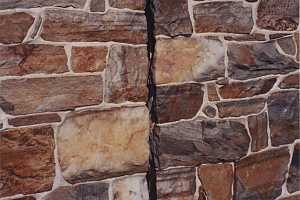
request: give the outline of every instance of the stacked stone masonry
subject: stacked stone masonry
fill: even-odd
[[[300,194],[300,114],[299,91],[300,87],[299,0],[93,0],[0,0],[0,200],[150,200],[146,175],[148,170],[150,153],[149,134],[153,131],[158,137],[155,146],[157,151],[156,174],[157,200],[300,200]],[[153,65],[156,93],[152,95],[149,90],[149,68],[150,64],[149,53],[154,53]],[[148,98],[151,94],[156,100],[157,121],[151,121]],[[150,52],[147,46],[149,33],[153,33],[156,39],[155,52]],[[145,13],[147,1],[155,7],[152,21]],[[149,29],[149,23],[153,23],[155,30]]]

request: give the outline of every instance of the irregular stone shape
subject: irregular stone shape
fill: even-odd
[[[300,62],[300,36],[299,32],[295,32],[294,34],[294,38],[296,45],[296,51],[297,49],[296,54],[296,61],[299,62]]]
[[[192,25],[189,14],[188,7],[188,1],[184,0],[154,0],[153,2],[155,7],[154,18],[155,34],[158,35],[163,35],[172,36],[172,37],[180,35],[184,35],[188,36],[192,34],[193,30],[192,29]]]
[[[145,44],[147,35],[146,20],[144,13],[132,12],[126,11],[120,12],[112,10],[105,13],[89,13],[81,11],[69,10],[48,9],[45,13],[43,28],[40,36],[45,40],[59,42],[107,42],[112,41],[117,42],[137,44]]]
[[[214,83],[208,83],[206,84],[207,90],[208,100],[211,101],[219,101],[220,99],[218,93],[216,89],[216,84]]]
[[[224,120],[205,120],[198,119],[190,121],[182,121],[175,124],[164,125],[160,126],[159,135],[159,158],[162,169],[171,166],[178,166],[197,165],[205,163],[215,163],[227,161],[235,161],[246,155],[249,147],[250,140],[244,125],[236,121]]]
[[[271,142],[273,146],[276,146],[284,144],[288,144],[293,143],[296,139],[300,138],[299,131],[300,126],[299,125],[300,114],[299,95],[299,89],[294,91],[285,91],[273,93],[268,99],[269,124],[270,128]]]
[[[285,74],[292,71],[296,71],[299,67],[297,63],[291,58],[285,56],[279,53],[275,46],[274,42],[265,42],[267,43],[245,44],[229,44],[228,49],[229,69],[228,67],[229,76],[234,79],[242,80],[272,74]]]
[[[204,114],[209,117],[212,118],[214,118],[216,115],[216,109],[213,107],[209,105],[207,105],[203,110]]]
[[[293,193],[297,191],[300,191],[300,159],[299,161],[300,155],[300,143],[296,143],[294,146],[293,155],[289,170],[289,173],[287,181],[287,189],[289,193]]]
[[[248,119],[248,125],[250,134],[252,139],[251,144],[251,150],[254,152],[260,151],[261,150],[268,146],[268,134],[267,130],[268,124],[267,120],[267,115],[265,112],[258,115],[249,116]]]
[[[105,101],[108,102],[118,103],[126,101],[140,101],[147,102],[148,92],[147,84],[148,76],[148,66],[147,47],[136,47],[126,46],[114,45],[110,48],[107,68],[105,71]]]
[[[157,171],[157,194],[158,200],[192,200],[195,192],[196,190],[196,177],[195,168],[173,168],[175,169],[170,169],[161,171]]]
[[[111,6],[117,8],[126,8],[134,10],[144,10],[146,1],[142,0],[109,0],[110,7]]]
[[[107,47],[72,47],[72,53],[71,60],[72,64],[71,65],[74,72],[97,72],[102,71],[105,69],[106,65],[106,56],[107,58],[108,51]]]
[[[297,195],[293,195],[281,198],[278,200],[299,200],[300,198],[300,194],[295,194]]]
[[[63,186],[56,189],[47,194],[46,196],[41,199],[44,200],[109,200],[109,183],[105,183],[99,182],[97,183],[93,183],[81,184],[73,186]]]
[[[224,39],[230,41],[265,41],[266,39],[264,34],[255,33],[253,34],[247,34],[239,35],[229,36],[225,36]]]
[[[216,200],[231,200],[232,198],[232,186],[234,177],[233,174],[233,166],[230,164],[225,164],[227,163],[223,164],[215,164],[201,165],[198,169],[198,176],[201,182],[203,188],[206,194],[209,198],[209,199]]]
[[[149,195],[147,185],[147,181],[145,177],[146,176],[128,176],[128,177],[120,179],[113,181],[112,186],[113,200],[127,200],[125,199],[132,200],[147,200],[149,199]]]
[[[49,0],[45,1],[35,0],[1,0],[0,3],[0,10],[10,9],[23,8],[27,8],[46,7],[50,6],[57,7],[68,7],[79,8],[83,8],[86,1],[87,0]]]
[[[61,120],[60,116],[58,114],[54,113],[50,113],[48,114],[42,114],[36,115],[22,116],[14,118],[9,118],[8,121],[9,124],[17,127],[18,126],[23,126],[39,124],[46,123],[51,123],[60,122]]]
[[[289,157],[290,159],[289,151],[287,147],[282,147],[284,148],[275,149],[251,155],[243,159],[237,163],[235,171],[235,192],[236,190],[235,199],[237,200],[241,199],[256,200],[263,200],[276,199],[281,193],[285,178],[288,169]]]
[[[195,21],[195,30],[197,33],[212,32],[229,33],[244,34],[248,34],[251,32],[253,25],[252,15],[252,11],[251,7],[247,7],[243,5],[243,2],[235,2],[210,2],[198,4],[193,7],[193,13]]]
[[[229,117],[239,117],[245,115],[255,114],[260,112],[265,106],[265,100],[262,98],[255,98],[257,99],[239,100],[223,102],[220,102],[216,104],[218,108],[218,112],[220,117],[222,118]]]
[[[20,44],[22,45],[10,46],[0,46],[0,76],[15,76],[28,74],[39,73],[44,73],[48,74],[55,73],[62,73],[68,71],[67,66],[67,57],[63,46],[59,46],[28,44]]]
[[[89,111],[79,112],[67,117],[58,131],[58,150],[59,160],[64,178],[71,183],[76,183],[91,180],[99,180],[111,177],[130,174],[147,171],[149,154],[148,140],[149,126],[149,114],[147,109],[144,105],[143,107],[130,107],[112,108],[107,110]]]
[[[263,0],[259,2],[257,10],[257,18],[256,23],[259,28],[261,28],[276,31],[291,31],[296,30],[299,23],[299,1],[297,0],[284,0],[286,1],[278,0]]]
[[[157,107],[156,109],[159,123],[163,123],[180,120],[181,119],[186,119],[193,118],[198,112],[202,104],[203,100],[204,93],[202,89],[202,85],[198,83],[186,83],[184,84],[178,85],[158,86],[156,91]]]
[[[294,36],[290,36],[288,37],[284,37],[277,40],[278,45],[279,45],[283,52],[289,55],[294,56],[296,53],[296,48],[295,43],[293,37]]]
[[[54,151],[54,145],[53,128],[46,126],[48,127],[40,127],[16,129],[9,129],[0,131],[0,159],[1,157],[0,174],[1,179],[0,182],[1,187],[0,190],[0,197],[10,196],[18,194],[31,194],[51,190],[55,174]]]
[[[76,76],[54,77],[41,78],[19,79],[12,79],[0,81],[0,106],[4,112],[15,115],[20,114],[26,114],[51,111],[69,110],[77,107],[100,104],[102,100],[102,77],[99,75],[95,76]]]
[[[286,77],[285,77],[279,85],[280,88],[284,89],[295,88],[299,89],[300,87],[300,75],[299,73],[297,74],[293,74]]]
[[[105,0],[91,0],[90,5],[90,11],[93,12],[104,12],[105,10]]]
[[[7,14],[1,13],[0,16],[0,43],[6,44],[17,43],[21,43],[24,39],[29,29],[33,23],[34,21],[34,17],[29,14],[22,12],[18,12],[16,13]]]
[[[225,99],[243,98],[248,97],[252,97],[256,95],[264,94],[270,91],[275,83],[277,79],[275,78],[266,78],[268,79],[249,80],[251,81],[241,82],[230,82],[220,87],[219,90],[220,95]]]
[[[205,81],[217,79],[219,77],[224,77],[225,72],[224,55],[224,47],[219,39],[210,38],[203,37],[201,38],[180,38],[166,39],[158,38],[156,45],[156,56],[155,63],[156,83],[161,84],[173,82],[196,81]]]

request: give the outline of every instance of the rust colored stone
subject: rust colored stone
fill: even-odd
[[[214,83],[208,83],[206,84],[207,90],[208,100],[211,101],[219,101],[220,99],[218,93],[216,89],[216,84]]]
[[[293,193],[299,191],[300,191],[300,143],[296,143],[294,146],[292,160],[290,165],[288,178],[287,181],[287,189],[289,193]]]
[[[284,89],[295,88],[300,89],[300,75],[299,73],[297,74],[293,74],[286,77],[285,77],[279,85],[280,88]]]
[[[248,125],[250,133],[252,140],[251,147],[251,151],[256,152],[261,150],[268,146],[268,135],[267,130],[268,124],[267,120],[267,115],[265,112],[258,115],[249,116],[248,119]]]
[[[142,0],[109,0],[110,6],[117,8],[123,9],[121,8],[126,8],[134,10],[144,10],[146,1]]]
[[[61,120],[60,116],[58,114],[54,113],[49,113],[51,114],[42,114],[36,115],[22,116],[14,118],[7,119],[9,124],[17,127],[18,126],[23,126],[39,124],[46,123],[51,123],[60,122]]]

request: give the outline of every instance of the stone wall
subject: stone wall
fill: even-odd
[[[12,0],[0,0],[0,199],[29,200],[149,200],[165,200],[296,200],[300,198],[299,70],[300,55],[299,48],[299,0],[84,0]]]

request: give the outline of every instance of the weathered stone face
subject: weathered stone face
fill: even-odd
[[[289,151],[287,147],[283,147],[283,148],[271,150],[252,155],[243,159],[237,163],[235,171],[236,172],[235,187],[236,193],[235,198],[236,200],[240,199],[259,200],[275,199],[281,194],[282,186],[285,180],[285,174],[286,176],[290,156]]]
[[[300,36],[299,32],[295,32],[294,34],[294,38],[296,45],[296,58],[297,62],[300,62]]]
[[[62,73],[68,71],[67,66],[67,57],[63,46],[40,45],[30,44],[11,46],[0,46],[0,76],[15,76],[28,74],[39,73],[51,74],[52,73]]]
[[[162,169],[171,166],[178,166],[197,165],[205,163],[214,163],[237,160],[246,155],[249,145],[250,140],[244,125],[236,121],[222,120],[218,121],[197,119],[197,120],[177,122],[179,123],[160,126],[159,135],[159,158]]]
[[[85,4],[86,0],[49,0],[45,1],[35,0],[2,0],[0,3],[0,10],[10,9],[21,8],[29,8],[44,7],[48,6],[61,7],[68,7],[79,8],[83,8],[84,4]]]
[[[0,197],[10,196],[18,194],[31,194],[51,190],[55,174],[54,173],[55,169],[54,156],[54,142],[53,131],[51,127],[37,127],[33,128],[11,129],[0,131],[0,159],[1,157],[0,174],[1,179],[0,182],[1,187],[0,190]]]
[[[159,84],[174,82],[195,81],[205,81],[217,79],[219,77],[223,77],[225,72],[224,55],[224,48],[221,42],[218,39],[204,38],[193,39],[189,38],[178,38],[174,39],[158,39],[156,45],[156,56],[155,60],[156,74],[156,83]]]
[[[86,111],[74,114],[68,117],[63,123],[58,132],[58,150],[59,160],[64,178],[69,182],[74,183],[90,180],[99,180],[110,177],[147,171],[149,151],[148,142],[149,120],[147,107],[128,107],[114,108],[106,110],[90,111]]]
[[[224,39],[230,41],[265,41],[266,39],[264,34],[254,33],[252,34],[243,34],[231,36],[225,36]]]
[[[252,139],[251,146],[251,150],[254,152],[259,151],[268,146],[268,135],[267,130],[268,124],[267,119],[267,115],[265,112],[258,115],[253,115],[248,117],[248,125],[250,134]]]
[[[294,56],[296,52],[296,48],[295,43],[293,37],[294,36],[287,36],[289,37],[284,37],[277,40],[277,42],[280,47],[283,51],[285,53],[289,55]]]
[[[293,155],[289,170],[289,175],[287,181],[287,189],[289,193],[293,193],[297,191],[300,191],[300,164],[299,160],[300,156],[300,143],[296,143],[294,146]]]
[[[104,12],[105,10],[105,0],[91,0],[90,5],[90,11],[93,12]]]
[[[198,33],[212,32],[231,33],[243,34],[251,32],[253,25],[252,14],[251,7],[247,7],[243,5],[243,2],[210,2],[206,3],[202,3],[197,5],[193,7],[193,13],[195,20],[195,31]]]
[[[51,113],[47,114],[42,114],[36,115],[22,116],[14,118],[8,119],[8,123],[11,125],[16,126],[23,126],[39,124],[45,123],[49,123],[60,122],[61,120],[60,116],[58,114],[54,113]]]
[[[146,1],[142,0],[109,0],[110,7],[111,6],[117,8],[123,9],[121,8],[126,8],[134,10],[144,10]]]
[[[208,99],[210,101],[219,101],[220,99],[218,93],[216,89],[216,84],[214,83],[210,83],[206,84]]]
[[[279,85],[280,88],[284,89],[295,88],[300,89],[300,74],[294,74],[290,75],[284,78],[280,84]]]
[[[285,91],[273,93],[268,99],[268,105],[269,119],[271,139],[272,145],[276,146],[284,144],[290,144],[296,139],[300,138],[299,131],[300,126],[299,125],[300,106],[299,103],[299,89],[294,91]]]

